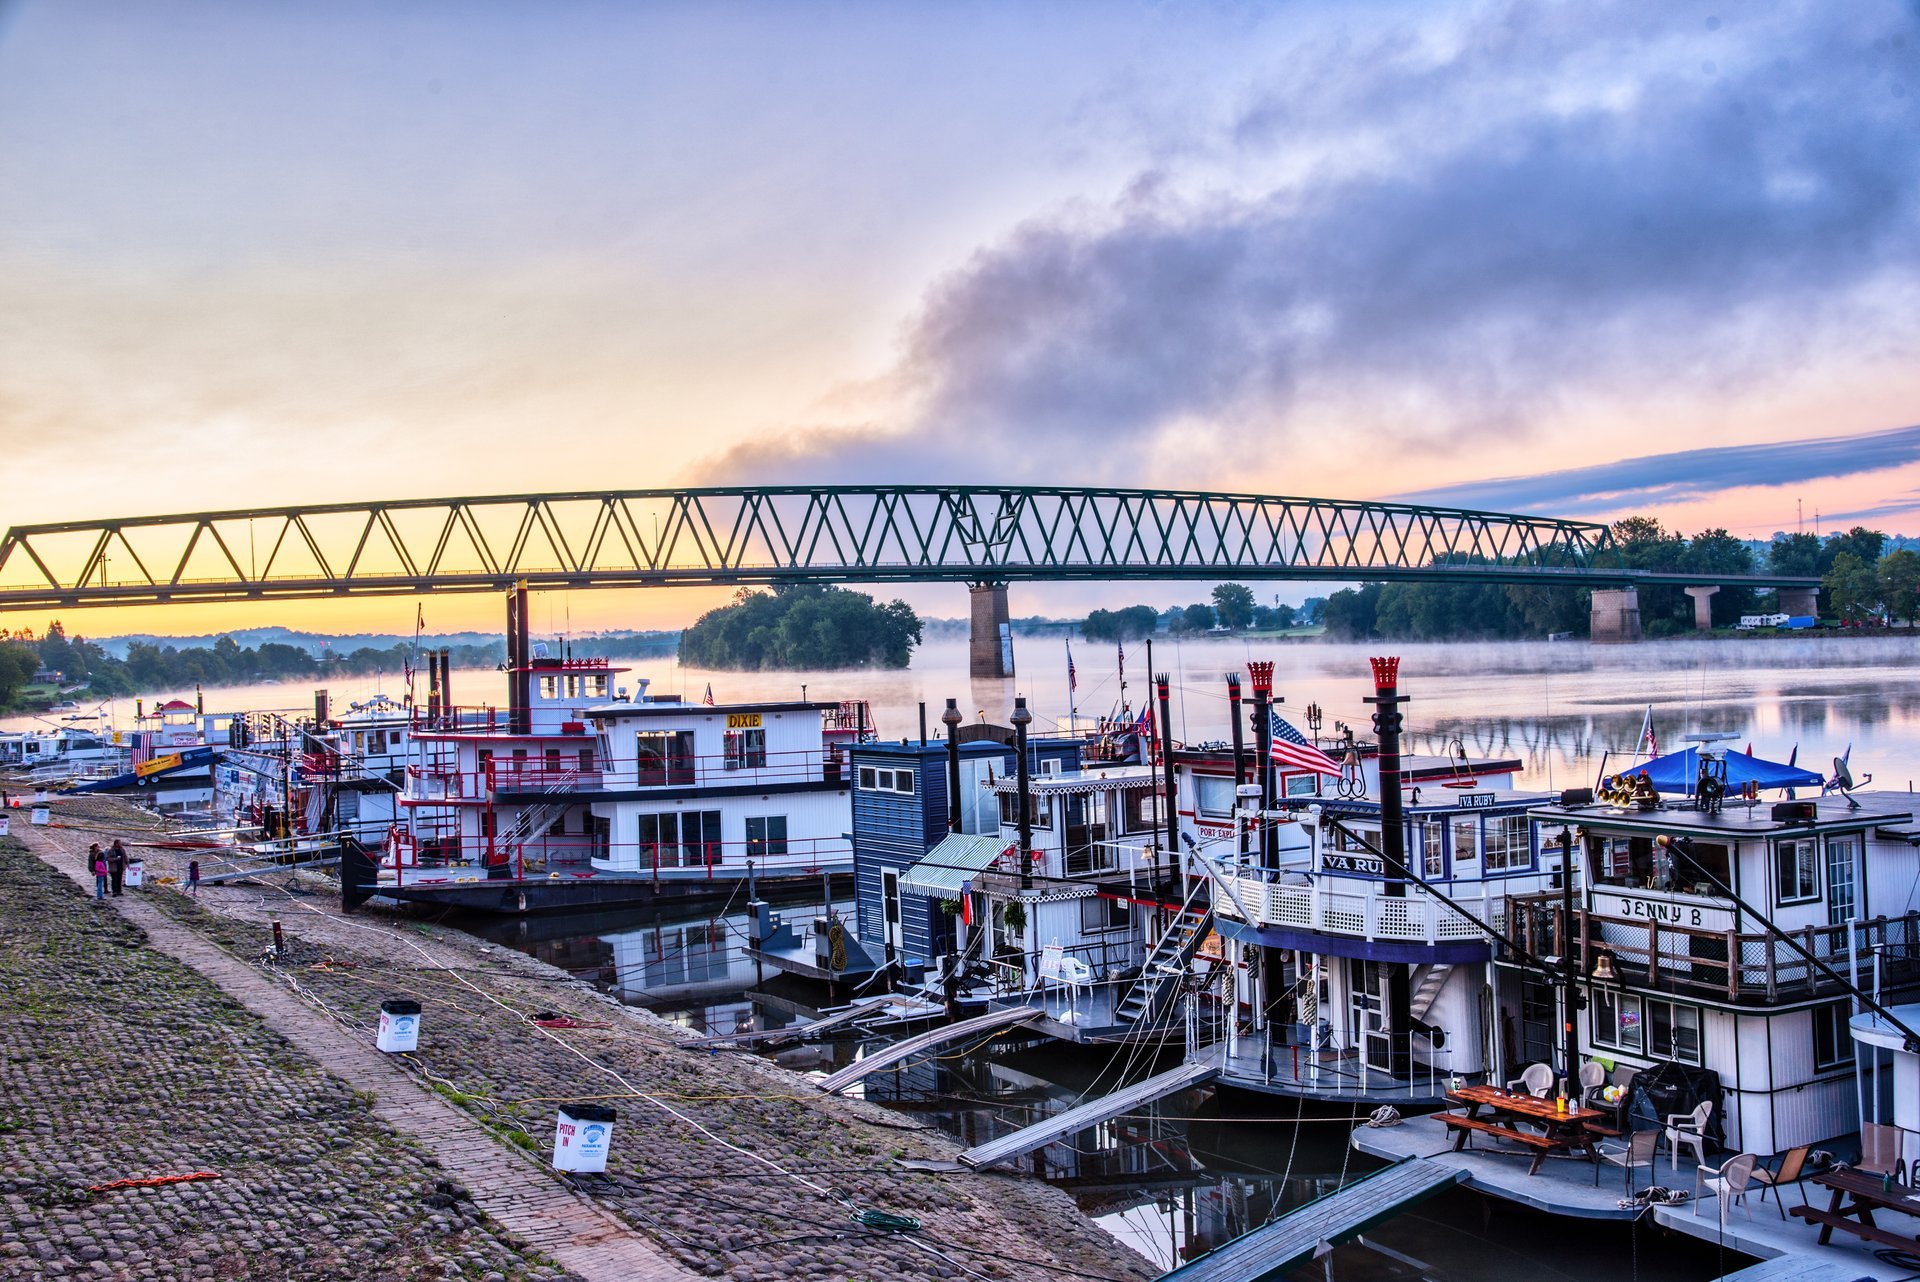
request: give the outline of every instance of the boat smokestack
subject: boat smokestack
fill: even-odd
[[[530,666],[531,654],[528,588],[521,580],[508,593],[507,661],[509,670],[509,733],[522,735],[530,733]]]
[[[947,779],[949,795],[949,812],[948,825],[951,833],[962,832],[962,816],[960,790],[960,761],[957,731],[962,721],[962,716],[957,707],[957,698],[948,698],[940,719],[946,730]]]
[[[1032,809],[1030,793],[1030,767],[1028,757],[1028,729],[1033,719],[1024,697],[1016,697],[1014,710],[1010,719],[1015,732],[1016,762],[1016,784],[1018,795],[1018,856],[1020,867],[1020,885],[1022,890],[1032,889]]]
[[[1402,705],[1408,700],[1397,691],[1398,657],[1374,657],[1370,659],[1376,694],[1365,701],[1375,706],[1373,725],[1377,736],[1383,868],[1383,895],[1404,898],[1406,891],[1406,832],[1402,799],[1403,767],[1401,755]],[[1387,980],[1386,1007],[1391,1074],[1402,1079],[1411,1077],[1411,1038],[1413,1034],[1410,966],[1393,962],[1385,967]]]
[[[1260,847],[1262,868],[1270,870],[1276,865],[1271,821],[1266,817],[1275,807],[1275,783],[1271,751],[1273,674],[1275,665],[1270,661],[1252,661],[1247,664],[1253,692],[1252,722],[1255,736],[1256,760],[1253,764],[1260,787]]]

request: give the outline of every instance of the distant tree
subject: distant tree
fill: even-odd
[[[783,585],[770,593],[755,593],[706,614],[680,636],[681,661],[698,666],[742,670],[842,669],[865,667],[904,668],[923,635],[919,617],[901,600],[878,605],[868,595],[826,585]]]
[[[1082,634],[1089,640],[1116,643],[1149,637],[1154,633],[1158,615],[1152,606],[1134,605],[1117,610],[1098,609],[1090,612],[1082,626]]]
[[[1852,554],[1865,566],[1872,567],[1881,556],[1887,537],[1883,532],[1869,530],[1856,525],[1846,533],[1829,535],[1822,548],[1822,574],[1830,570],[1840,554]]]
[[[1217,617],[1214,607],[1204,603],[1196,603],[1185,607],[1178,630],[1191,633],[1208,632],[1216,625]]]
[[[0,644],[0,705],[10,704],[22,688],[28,684],[41,663],[39,652],[32,644],[14,641]]]
[[[1169,632],[1180,631],[1184,626],[1186,607],[1176,605],[1170,606],[1160,612],[1157,621],[1157,630]]]
[[[1823,581],[1833,608],[1843,622],[1859,622],[1869,618],[1879,603],[1880,581],[1873,568],[1852,552],[1843,550],[1836,555]]]
[[[1321,613],[1328,635],[1342,640],[1360,640],[1372,637],[1375,632],[1376,617],[1382,591],[1382,584],[1368,583],[1357,589],[1342,589],[1325,598]]]
[[[1297,619],[1300,625],[1311,626],[1324,622],[1324,612],[1329,598],[1309,596],[1305,599],[1299,609]]]
[[[1752,588],[1721,583],[1722,579],[1753,574],[1755,570],[1753,554],[1746,544],[1721,527],[1700,532],[1689,541],[1680,557],[1680,569],[1701,574],[1701,586],[1719,586],[1720,590],[1710,599],[1712,619],[1715,626],[1731,627],[1738,623],[1740,616],[1753,612],[1754,594]]]
[[[1889,614],[1912,626],[1920,612],[1920,554],[1907,548],[1885,554],[1877,564],[1876,573],[1879,583],[1879,595]]]
[[[1770,547],[1768,554],[1768,568],[1773,574],[1814,577],[1822,575],[1826,567],[1821,564],[1821,542],[1814,534],[1802,532],[1793,534],[1777,534]]]
[[[1212,603],[1219,625],[1230,630],[1242,630],[1252,625],[1255,602],[1254,592],[1245,585],[1236,583],[1221,583],[1212,590]]]

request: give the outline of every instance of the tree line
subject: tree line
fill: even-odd
[[[1090,612],[1079,628],[1089,641],[1122,642],[1150,637],[1159,632],[1191,635],[1216,631],[1283,631],[1318,623],[1327,598],[1310,597],[1299,607],[1277,602],[1271,606],[1258,603],[1251,587],[1231,582],[1214,586],[1209,601],[1157,609],[1144,603],[1114,610],[1098,609]]]

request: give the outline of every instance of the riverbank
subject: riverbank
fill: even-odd
[[[131,916],[141,911],[244,964],[251,977],[323,1013],[333,1044],[364,1056],[383,998],[412,997],[424,1006],[420,1052],[379,1062],[393,1089],[428,1090],[520,1164],[509,1183],[563,1185],[543,1164],[559,1103],[610,1102],[618,1111],[608,1176],[579,1181],[583,1197],[684,1273],[747,1279],[1085,1276],[1145,1279],[1155,1271],[1086,1221],[1066,1194],[1023,1178],[913,1169],[913,1163],[949,1163],[958,1149],[943,1137],[865,1103],[827,1098],[794,1074],[745,1055],[696,1055],[676,1048],[670,1025],[593,992],[563,972],[452,930],[380,915],[342,916],[326,893],[329,884],[302,878],[287,886],[208,886],[197,903],[164,885],[131,892],[117,905]],[[93,830],[53,828],[28,833],[36,854],[74,872]],[[896,1235],[853,1218],[874,1211],[917,1218],[920,1231]],[[179,1105],[142,1087],[138,1103],[162,1119]],[[77,912],[106,917],[114,908],[75,899]],[[225,1092],[212,1089],[195,1097],[202,1107],[220,1108]],[[286,949],[269,959],[275,917],[280,921]],[[543,1265],[531,1257],[516,1264],[524,1277]],[[30,1081],[37,1104],[58,1104]]]

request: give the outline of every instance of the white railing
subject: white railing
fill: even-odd
[[[1382,882],[1357,883],[1321,876],[1311,884],[1285,884],[1215,870],[1216,881],[1232,892],[1215,902],[1222,915],[1251,914],[1254,924],[1368,938],[1435,942],[1485,939],[1485,934],[1479,925],[1433,897],[1412,891],[1403,898],[1381,894]],[[1467,904],[1468,908],[1497,930],[1504,929],[1503,912],[1497,902]]]

